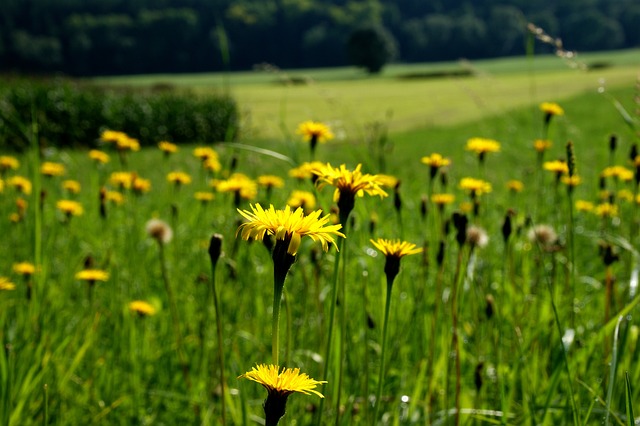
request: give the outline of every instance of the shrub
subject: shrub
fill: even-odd
[[[176,143],[212,143],[231,139],[237,130],[239,117],[235,101],[228,96],[218,95],[197,96],[187,91],[164,87],[160,90],[140,90],[128,88],[108,88],[62,80],[15,80],[0,89],[0,147],[16,150],[24,150],[28,145],[28,130],[33,120],[37,123],[41,145],[61,147],[93,147],[102,129],[120,130],[140,140],[141,145],[152,145],[161,140],[170,140]]]

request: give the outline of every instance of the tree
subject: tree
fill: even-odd
[[[382,26],[370,26],[354,30],[349,37],[347,44],[347,49],[349,58],[354,65],[365,68],[370,74],[379,73],[387,62],[394,58],[397,52],[396,42],[392,35]]]

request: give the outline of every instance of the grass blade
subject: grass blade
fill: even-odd
[[[633,411],[632,391],[628,372],[625,372],[625,398],[626,406],[627,426],[633,426],[635,423],[635,419]]]

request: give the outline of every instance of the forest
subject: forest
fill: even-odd
[[[628,48],[640,45],[640,3],[633,0],[558,0],[551,2],[540,0],[449,0],[188,0],[3,0],[0,9],[0,72],[40,74],[55,73],[74,76],[199,72],[251,69],[266,64],[280,68],[297,68],[343,66],[351,63],[346,46],[350,36],[363,27],[375,28],[384,35],[392,51],[394,61],[408,63],[521,55],[525,53],[526,25],[531,22],[562,42],[568,50],[587,51]],[[537,49],[552,51],[550,46],[538,45]]]

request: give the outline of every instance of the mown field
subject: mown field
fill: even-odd
[[[118,152],[112,141],[99,146],[111,159],[103,164],[85,150],[32,149],[22,154],[2,152],[20,162],[15,168],[5,159],[0,196],[0,337],[0,423],[9,425],[146,424],[264,424],[265,388],[240,376],[259,364],[273,363],[274,265],[267,244],[243,240],[236,230],[248,220],[239,213],[257,204],[283,210],[296,190],[305,191],[306,215],[321,209],[333,222],[340,218],[328,172],[320,172],[320,186],[289,172],[311,158],[352,171],[359,165],[387,194],[359,196],[336,241],[340,253],[304,236],[285,282],[279,325],[279,366],[295,368],[324,383],[315,388],[325,396],[292,394],[280,425],[329,424],[544,424],[633,424],[640,410],[640,375],[638,333],[638,246],[640,157],[633,147],[638,143],[637,64],[629,51],[585,58],[609,66],[589,71],[571,69],[557,57],[468,63],[475,76],[424,78],[429,73],[456,65],[390,68],[379,78],[365,78],[348,69],[312,76],[314,83],[289,86],[273,83],[282,74],[110,78],[109,84],[185,84],[201,92],[229,89],[245,113],[237,142],[183,145],[173,154],[154,148]],[[425,251],[402,257],[400,272],[390,288],[385,276],[385,254],[370,241],[380,238],[406,241]],[[336,137],[311,152],[296,130],[299,123],[313,118],[328,123]],[[480,155],[464,148],[471,137],[498,141],[501,150]],[[221,259],[212,267],[208,251],[213,233],[222,236]],[[195,148],[213,147],[219,162],[206,169]],[[161,219],[173,232],[169,241],[148,226],[151,219]],[[541,102],[557,102],[565,112],[546,121]],[[572,157],[576,160],[557,173],[545,169],[545,163]],[[437,152],[451,163],[433,168],[420,160]],[[465,177],[483,181],[477,192],[464,188]],[[64,212],[61,200],[77,201],[83,209]],[[264,175],[281,177],[283,185],[267,188]],[[551,140],[551,145],[536,152],[536,139]],[[130,303],[147,302],[147,312]],[[421,78],[400,79],[411,72]]]

